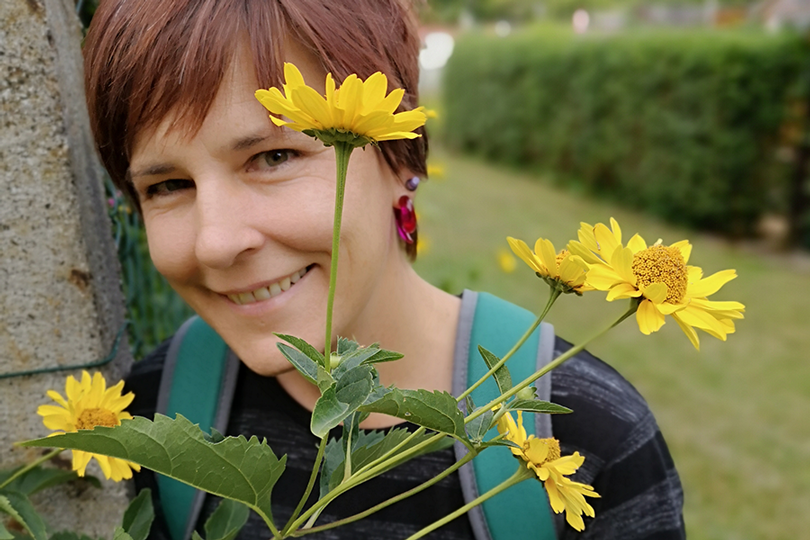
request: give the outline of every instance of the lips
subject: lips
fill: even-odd
[[[252,291],[235,294],[228,294],[227,297],[233,302],[239,305],[245,305],[269,299],[279,295],[288,290],[296,283],[310,270],[311,266],[309,266],[294,272],[290,275],[283,278],[278,281]]]

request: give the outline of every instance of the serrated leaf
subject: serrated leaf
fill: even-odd
[[[344,374],[337,382],[336,387],[336,395],[338,400],[347,404],[351,411],[355,411],[366,399],[371,394],[373,387],[373,378],[372,373],[374,369],[369,366],[361,365]]]
[[[378,431],[361,431],[356,441],[353,441],[352,462],[352,469],[357,470],[379,458],[406,440],[412,433],[404,428],[394,428],[386,433]],[[345,457],[342,442],[332,439],[327,446],[321,483],[321,497],[343,482]],[[445,438],[423,449],[413,457],[445,448],[452,445],[452,439]],[[422,434],[415,437],[400,449],[399,452],[409,449],[424,442],[433,436],[432,434]],[[391,468],[397,465],[392,464]]]
[[[360,410],[371,413],[375,412],[397,417],[414,423],[432,430],[449,434],[464,442],[468,442],[464,425],[464,416],[458,408],[455,398],[447,392],[432,392],[425,390],[406,390],[390,387],[381,399],[361,406]]]
[[[18,522],[29,534],[35,540],[47,540],[46,525],[27,497],[21,493],[4,489],[0,494],[0,511],[5,512]]]
[[[486,411],[466,424],[466,429],[470,439],[475,443],[480,443],[491,428],[494,413],[491,409]]]
[[[546,401],[538,400],[515,400],[507,404],[507,408],[510,410],[519,410],[537,413],[554,414],[565,414],[573,412],[572,410],[566,407]]]
[[[512,388],[512,382],[511,375],[506,365],[505,364],[494,372],[493,376],[501,394],[504,394]],[[478,349],[488,368],[490,369],[497,364],[501,359],[483,347],[479,345]]]
[[[0,521],[0,540],[13,540],[14,536],[7,530],[2,521]]]
[[[229,437],[218,443],[210,443],[205,440],[205,433],[180,414],[174,420],[156,413],[154,422],[142,417],[126,420],[116,427],[97,426],[94,430],[69,433],[23,442],[21,446],[54,447],[82,450],[128,460],[212,494],[242,502],[258,513],[266,522],[271,520],[271,491],[285,468],[286,455],[279,460],[265,441],[252,437],[248,440],[244,436]]]
[[[332,428],[336,426],[347,416],[351,413],[347,404],[343,403],[337,399],[336,392],[336,384],[324,391],[314,406],[311,418],[311,432],[316,436],[320,438],[324,437]]]
[[[246,523],[250,512],[248,507],[235,501],[223,499],[217,508],[205,523],[206,540],[233,540]]]
[[[19,492],[28,496],[47,488],[73,481],[79,478],[77,474],[73,471],[69,471],[53,468],[45,468],[37,466],[22,475],[6,486],[6,489]],[[22,467],[9,471],[3,471],[0,475],[0,484],[4,481]]]
[[[332,372],[333,377],[338,381],[347,372],[356,368],[362,364],[367,360],[376,354],[379,350],[378,348],[366,348],[362,349],[358,349],[342,357],[340,363]]]
[[[302,353],[315,362],[323,367],[327,367],[324,355],[314,347],[302,339],[293,336],[275,333],[275,335],[281,339],[286,341],[291,344]]]
[[[359,348],[359,344],[356,342],[342,337],[338,337],[337,344],[337,348],[335,352],[340,356],[350,353]]]
[[[155,516],[151,496],[151,490],[147,488],[142,490],[129,504],[124,514],[122,521],[122,527],[133,540],[146,540],[148,536]]]
[[[116,527],[113,536],[113,540],[133,540],[131,536],[121,527]]]
[[[313,384],[317,384],[318,378],[318,370],[319,364],[300,351],[284,343],[277,343],[277,347],[285,357],[303,377]]]

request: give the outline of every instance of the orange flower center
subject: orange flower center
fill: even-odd
[[[548,453],[543,463],[551,462],[561,457],[561,451],[558,439],[552,438],[542,438],[537,440],[544,444],[548,449]],[[529,444],[529,438],[524,443],[524,450],[528,450]],[[542,463],[538,463],[535,465],[542,465]]]
[[[92,429],[96,426],[102,426],[113,427],[119,425],[118,417],[111,411],[104,409],[95,408],[93,409],[85,409],[79,416],[76,423],[77,429]]]
[[[680,303],[684,298],[688,283],[688,273],[685,261],[679,249],[661,245],[654,245],[635,254],[632,265],[632,270],[637,279],[637,285],[641,289],[655,283],[663,283],[667,285],[668,291],[665,301],[674,304]]]
[[[556,256],[556,266],[558,271],[562,263],[569,255],[569,251],[566,249],[562,249]]]

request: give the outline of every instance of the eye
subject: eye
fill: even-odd
[[[147,197],[167,195],[184,189],[194,188],[194,184],[192,180],[176,179],[171,179],[151,185],[147,189]]]
[[[287,149],[276,149],[270,151],[259,153],[253,159],[253,166],[258,170],[265,170],[277,167],[283,164],[296,154],[295,151]]]

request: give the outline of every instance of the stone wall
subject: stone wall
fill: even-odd
[[[91,363],[108,355],[125,317],[119,284],[118,265],[105,206],[101,168],[93,150],[84,101],[80,49],[81,31],[72,0],[1,0],[0,5],[0,427],[0,468],[12,467],[39,455],[41,450],[12,448],[12,442],[48,434],[36,412],[37,406],[46,402],[46,389],[64,390],[64,379],[68,374],[80,375],[80,369],[3,379],[7,374]],[[127,485],[106,482],[101,490],[79,481],[36,500],[54,531],[70,529],[109,538],[125,507]],[[125,340],[113,362],[101,369],[109,380],[119,380],[131,363]],[[87,469],[101,478],[100,471]]]

